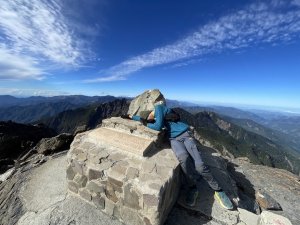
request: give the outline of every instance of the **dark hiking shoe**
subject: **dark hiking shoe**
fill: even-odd
[[[187,205],[191,207],[195,206],[197,200],[198,194],[198,190],[195,188],[193,188],[187,191],[185,202],[186,204]]]
[[[216,191],[214,195],[216,199],[222,207],[226,209],[231,210],[233,209],[233,205],[229,198],[224,191]]]

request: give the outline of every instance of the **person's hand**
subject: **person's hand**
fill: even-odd
[[[130,114],[123,114],[122,113],[121,118],[126,119],[130,119],[132,118],[128,115]]]
[[[147,119],[140,118],[140,122],[145,126],[147,126]]]

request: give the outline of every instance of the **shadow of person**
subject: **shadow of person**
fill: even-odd
[[[200,222],[209,222],[212,218],[212,209],[214,201],[214,192],[209,186],[205,180],[197,173],[193,165],[191,156],[186,160],[191,161],[187,163],[187,170],[189,174],[196,173],[195,177],[198,177],[197,182],[193,181],[183,173],[181,169],[181,188],[178,197],[177,203],[174,210],[179,210],[184,211],[185,215],[186,219],[194,221],[198,218],[197,224],[203,224]],[[186,198],[188,194],[189,189],[193,184],[197,186],[198,192],[199,192],[196,204],[192,207],[186,204]],[[188,221],[184,221],[187,222],[181,224],[188,224]],[[176,224],[179,224],[178,219]]]
[[[242,208],[254,213],[259,214],[261,213],[261,210],[257,202],[256,203],[255,190],[253,184],[249,181],[243,173],[237,169],[237,165],[231,162],[228,162],[228,170],[232,178],[233,178],[236,183],[239,199],[238,208]]]
[[[151,146],[149,146],[150,150],[145,153],[144,157],[148,157],[149,158],[155,155],[159,152],[164,149],[169,149],[171,148],[169,139],[168,138],[165,131],[161,131],[157,140],[157,142],[153,142]]]
[[[252,184],[245,176],[242,172],[239,172],[236,165],[220,156],[215,150],[202,146],[198,147],[201,153],[204,163],[208,165],[212,173],[215,178],[219,183],[222,188],[229,196],[235,205],[237,207],[245,209],[256,214],[260,214],[260,208],[255,199],[255,190]]]
[[[209,187],[204,180],[199,180],[197,186],[201,187],[199,191],[199,196],[195,206],[191,207],[185,204],[185,199],[187,195],[188,187],[187,189],[188,183],[187,179],[181,170],[181,189],[178,196],[178,199],[170,213],[164,225],[195,225],[193,224],[202,225],[206,224],[212,219],[211,214],[211,210],[213,202],[213,191]]]

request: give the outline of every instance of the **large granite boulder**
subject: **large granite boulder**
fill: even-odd
[[[36,144],[35,148],[39,154],[49,155],[60,151],[66,150],[70,148],[70,145],[73,140],[74,136],[71,134],[65,133],[63,133],[51,138],[45,138],[41,139],[37,145]]]
[[[154,104],[157,103],[166,103],[166,101],[164,97],[161,92],[157,89],[153,89],[155,90],[148,90],[143,93],[132,100],[130,105],[129,107],[128,114],[133,115],[140,115],[141,110],[142,111],[149,110],[153,110],[154,108]]]
[[[67,175],[69,192],[83,199],[109,215],[117,218],[124,223],[132,225],[149,224],[156,225],[163,224],[172,208],[178,196],[180,185],[180,169],[179,164],[171,149],[163,147],[160,133],[143,126],[140,122],[127,120],[119,118],[111,118],[103,121],[102,127],[79,134],[75,138],[68,153],[68,160]]]

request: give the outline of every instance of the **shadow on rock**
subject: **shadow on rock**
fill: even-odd
[[[260,208],[256,201],[255,192],[254,186],[253,185],[246,177],[241,170],[240,172],[239,169],[236,164],[229,162],[228,163],[228,170],[231,176],[235,181],[238,189],[238,195],[240,200],[238,204],[238,207],[242,208],[254,213],[258,214],[262,213],[261,212]]]

